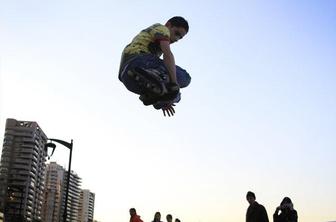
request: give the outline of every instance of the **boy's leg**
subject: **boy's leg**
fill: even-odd
[[[179,92],[180,88],[182,88],[186,87],[190,84],[191,78],[189,74],[185,70],[178,66],[176,66],[176,77],[178,85],[173,84],[169,82],[169,81],[165,83],[166,89],[167,87],[167,92],[158,99],[158,101],[165,102],[169,101],[174,102],[180,93]],[[167,76],[168,76],[168,72],[162,60],[160,60],[160,66],[164,69]]]
[[[186,87],[190,84],[191,78],[189,74],[185,70],[178,66],[176,66],[176,73],[178,85],[175,85],[169,82],[169,79],[168,72],[164,64],[163,60],[159,59],[156,62],[156,70],[158,70],[160,74],[165,76],[166,81],[164,81],[166,92],[163,94],[159,96],[151,94],[144,94],[140,96],[140,100],[146,105],[151,105],[160,102],[166,103],[169,102],[178,102],[180,99],[180,94],[179,89],[182,88]]]
[[[180,87],[180,88],[184,88],[188,86],[190,84],[191,80],[191,78],[188,72],[185,70],[178,66],[176,66],[176,73],[177,81]]]
[[[181,93],[177,90],[174,92],[176,93],[171,93],[167,95],[163,95],[162,97],[158,98],[156,103],[154,104],[154,108],[159,109],[163,108],[164,107],[168,105],[166,104],[176,103],[180,101],[181,97]],[[191,82],[191,78],[189,74],[185,70],[178,66],[176,66],[176,75],[179,86],[181,88],[187,87],[190,83]],[[169,86],[165,86],[168,88],[169,90]],[[173,91],[175,90],[170,90]]]
[[[140,54],[131,59],[124,67],[120,78],[128,90],[140,95],[145,94],[153,94],[158,96],[163,94],[165,91],[165,76],[162,75],[162,71],[158,70],[158,66],[156,60],[153,55],[144,54]]]
[[[176,73],[179,86],[175,85],[171,84],[169,80],[168,72],[164,63],[161,59],[153,55],[149,54],[142,54],[133,58],[126,66],[123,71],[122,80],[128,90],[140,95],[140,100],[146,105],[150,105],[155,103],[159,101],[167,101],[175,99],[179,92],[179,87],[180,86],[182,88],[187,86],[190,82],[190,75],[183,69],[176,65]]]
[[[135,78],[131,78],[128,74],[127,76],[127,71],[126,73],[122,75],[121,80],[127,89],[132,92],[136,94],[140,95],[144,93],[144,87],[140,85],[138,85],[140,84],[133,79]]]
[[[157,71],[152,69],[151,70],[138,67],[135,67],[135,68],[128,70],[127,75],[131,78],[135,80],[139,85],[140,86],[144,88],[144,92],[146,93],[153,94],[159,96],[165,93],[166,89],[165,87],[164,80],[162,79]]]

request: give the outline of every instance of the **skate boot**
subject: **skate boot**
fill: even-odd
[[[141,94],[143,95],[140,95],[139,99],[142,101],[145,106],[152,105],[158,102],[159,100],[160,102],[160,97],[156,95],[145,94]]]
[[[147,94],[159,96],[163,95],[167,90],[164,83],[164,79],[154,70],[147,70],[140,68],[136,67],[136,68],[129,70],[128,69],[127,75],[133,79],[137,82],[138,82],[139,86],[143,87]]]
[[[160,96],[154,94],[150,94],[146,93],[140,96],[139,98],[143,103],[145,105],[152,105],[160,101],[171,101],[175,99],[179,93],[179,86],[176,84],[170,83],[166,85],[167,91],[166,93]]]

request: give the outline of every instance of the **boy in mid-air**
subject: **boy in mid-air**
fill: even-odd
[[[168,20],[165,25],[157,23],[141,31],[123,51],[121,61],[119,72],[119,80],[123,82],[127,89],[132,92],[140,95],[139,99],[146,105],[152,105],[157,109],[162,109],[164,114],[170,116],[174,115],[175,111],[173,107],[175,103],[179,102],[181,97],[180,89],[189,85],[191,78],[189,74],[183,69],[175,65],[175,60],[170,48],[170,44],[176,42],[184,37],[187,33],[189,29],[188,23],[183,17],[177,16]],[[159,58],[163,55],[163,60]]]

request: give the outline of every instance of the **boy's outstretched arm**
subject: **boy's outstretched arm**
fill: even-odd
[[[176,69],[174,56],[170,48],[170,42],[168,41],[160,41],[160,47],[163,53],[163,60],[166,67],[169,73],[171,83],[177,84],[176,73]]]

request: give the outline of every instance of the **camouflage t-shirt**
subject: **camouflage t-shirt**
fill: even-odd
[[[126,46],[123,52],[123,56],[122,63],[134,55],[143,53],[147,54],[153,54],[159,57],[162,55],[162,51],[160,47],[160,41],[170,41],[170,34],[169,29],[165,26],[158,23],[157,23],[143,30],[133,39],[131,43]]]

